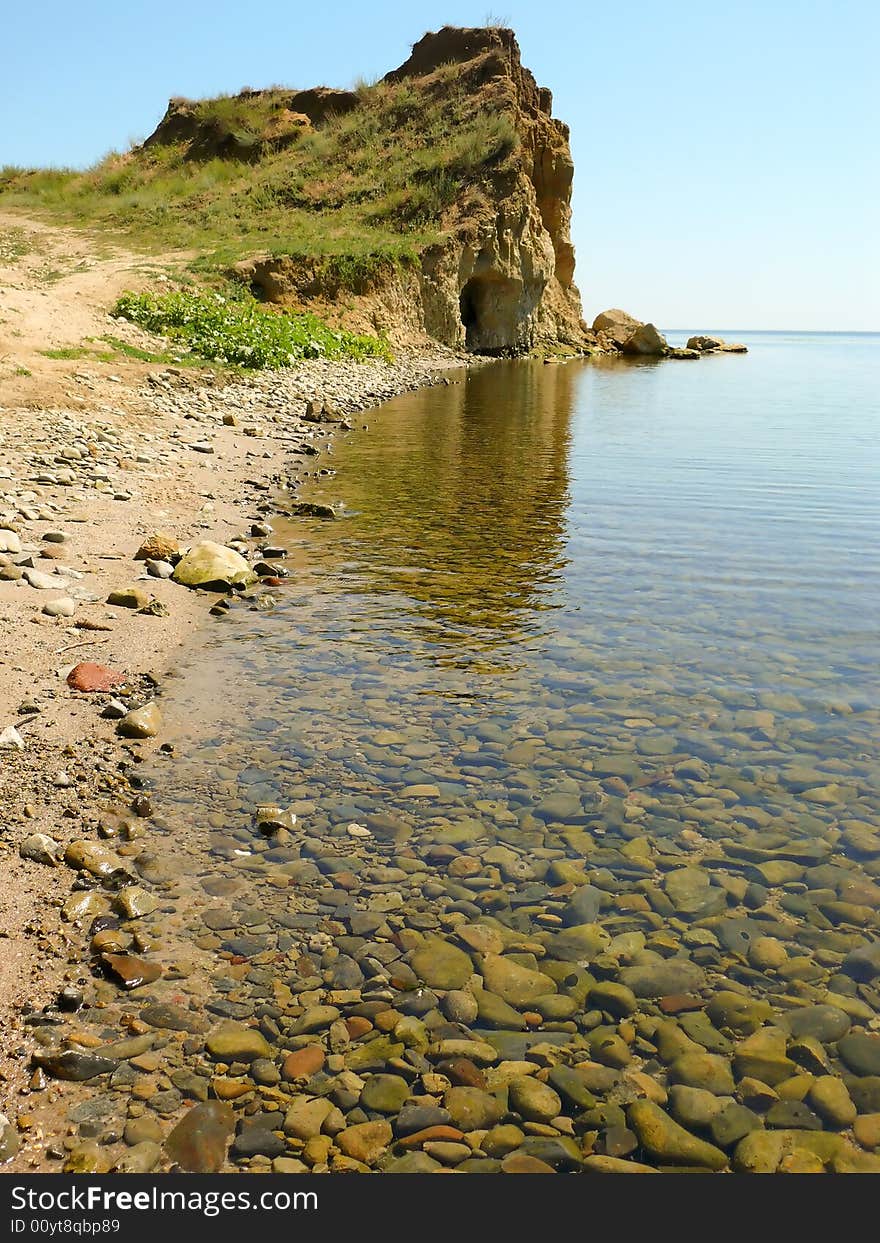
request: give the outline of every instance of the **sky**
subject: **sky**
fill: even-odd
[[[880,162],[878,152],[880,7],[875,0],[737,0],[721,5],[668,5],[638,0],[616,5],[585,0],[502,0],[494,11],[478,3],[389,0],[300,5],[289,0],[124,0],[41,0],[40,5],[8,5],[3,19],[4,69],[0,81],[0,164],[84,166],[151,133],[172,95],[198,97],[271,84],[348,86],[398,66],[425,30],[498,21],[516,30],[525,63],[553,94],[555,115],[569,124],[575,167],[573,234],[585,317],[616,306],[665,328],[880,331]]]

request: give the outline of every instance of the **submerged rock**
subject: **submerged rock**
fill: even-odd
[[[33,1058],[36,1064],[55,1078],[76,1082],[86,1081],[114,1071],[118,1064],[116,1060],[99,1055],[70,1050],[57,1053],[37,1054]]]
[[[194,1106],[175,1127],[165,1139],[164,1146],[169,1158],[185,1172],[194,1173],[213,1173],[218,1171],[223,1164],[234,1127],[234,1115],[230,1106],[218,1101],[212,1101]]]
[[[722,1150],[693,1135],[675,1122],[658,1105],[646,1100],[633,1102],[628,1111],[628,1120],[640,1143],[647,1152],[661,1162],[675,1165],[698,1166],[721,1171],[728,1163],[727,1156]]]
[[[112,953],[102,953],[101,960],[113,976],[128,991],[156,981],[162,974],[162,970],[159,965],[131,955]]]

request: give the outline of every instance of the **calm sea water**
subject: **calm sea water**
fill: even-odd
[[[575,791],[603,756],[700,756],[754,785],[747,797],[797,818],[816,809],[789,794],[777,771],[795,763],[815,771],[817,787],[845,776],[842,798],[864,814],[878,718],[878,604],[880,600],[880,336],[744,333],[750,353],[683,362],[501,363],[384,405],[328,459],[339,471],[311,491],[346,507],[342,522],[278,525],[295,576],[271,614],[235,614],[218,627],[171,710],[202,744],[184,770],[189,782],[233,777],[243,816],[262,798],[293,801],[317,828],[363,812],[396,809],[417,820],[468,818],[476,798],[492,804],[496,825],[527,824],[547,794]],[[419,783],[438,786],[439,800],[411,800],[401,792]]]

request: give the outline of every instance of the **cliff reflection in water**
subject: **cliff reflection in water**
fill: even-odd
[[[579,367],[509,363],[472,372],[460,383],[432,388],[388,404],[382,409],[380,431],[355,435],[342,451],[336,490],[357,515],[328,529],[327,550],[346,575],[346,590],[380,598],[365,603],[371,624],[417,627],[433,658],[473,666],[487,655],[541,635],[540,612],[556,607],[565,564],[565,524],[569,500],[570,422]]]

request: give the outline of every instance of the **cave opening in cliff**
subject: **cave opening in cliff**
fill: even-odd
[[[475,348],[479,340],[478,288],[480,283],[477,278],[472,278],[465,285],[461,291],[459,301],[461,321],[465,329],[466,344],[468,348]]]

